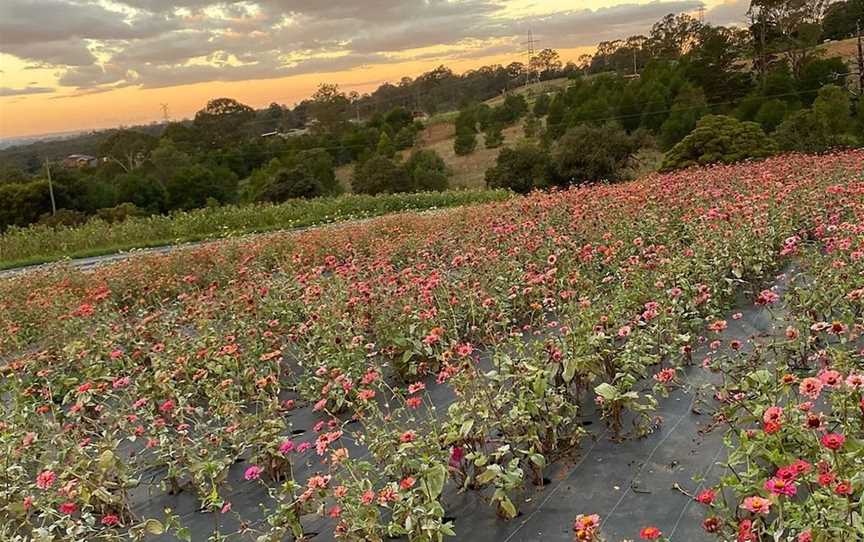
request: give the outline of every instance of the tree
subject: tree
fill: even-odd
[[[520,193],[527,193],[533,190],[550,186],[553,175],[549,154],[536,144],[524,143],[514,148],[504,148],[500,152],[493,167],[488,169],[485,174],[486,185],[490,188],[505,188]]]
[[[561,71],[563,64],[558,53],[554,49],[545,48],[529,59],[529,69],[533,72],[538,73],[540,78],[545,79],[553,78]]]
[[[346,120],[349,112],[350,100],[335,84],[321,84],[312,96],[309,109],[312,116],[317,122],[316,129],[325,133],[330,133],[336,131]]]
[[[379,140],[377,144],[376,150],[377,154],[391,159],[394,155],[396,150],[391,138],[386,131],[382,131]]]
[[[763,102],[755,116],[755,120],[763,129],[767,133],[773,133],[783,121],[787,114],[788,108],[786,102],[778,99],[773,99],[768,101]]]
[[[254,119],[255,113],[252,108],[231,98],[218,98],[209,101],[203,110],[197,112],[194,121],[195,126],[201,130],[207,144],[212,148],[220,148],[239,141],[244,136],[243,129],[244,125]]]
[[[824,152],[837,145],[838,141],[835,135],[831,133],[825,121],[813,111],[805,109],[796,112],[788,116],[779,126],[774,135],[780,149],[784,151],[796,151],[810,153],[819,153]]]
[[[137,131],[129,130],[116,130],[100,145],[99,153],[117,164],[127,173],[134,171],[143,165],[152,150],[157,146],[158,140],[154,136]]]
[[[537,97],[534,104],[533,112],[537,117],[541,117],[545,116],[548,112],[551,100],[548,93],[544,92]]]
[[[223,167],[207,167],[201,164],[194,164],[183,168],[174,175],[166,185],[168,196],[168,204],[170,209],[192,209],[206,206],[211,199],[225,204],[235,198],[238,181],[236,175],[228,169]]]
[[[356,165],[351,183],[353,192],[373,195],[383,193],[393,193],[410,191],[411,181],[405,169],[388,157],[374,155],[362,164]]]
[[[829,131],[834,134],[840,134],[850,131],[852,124],[850,117],[851,109],[850,99],[846,90],[835,85],[826,85],[819,90],[818,96],[813,104],[813,112],[825,122]]]
[[[532,139],[538,136],[539,133],[542,128],[542,124],[540,120],[533,114],[529,114],[526,118],[523,127],[525,138]]]
[[[825,59],[813,59],[806,63],[799,77],[797,86],[801,93],[801,100],[807,105],[811,105],[816,98],[818,92],[823,86],[835,83],[838,79],[841,80],[849,70],[843,58],[839,57],[833,57]]]
[[[708,112],[706,100],[702,89],[686,84],[677,95],[671,109],[670,115],[661,127],[660,141],[664,149],[669,149],[681,140],[695,128],[698,120]]]
[[[275,202],[283,202],[290,199],[307,198],[314,198],[322,195],[324,191],[322,184],[315,177],[310,167],[304,164],[294,164],[293,166],[280,168],[260,196],[260,200]]]
[[[559,182],[566,184],[580,184],[603,180],[612,181],[619,180],[623,169],[639,146],[636,139],[628,135],[620,126],[613,124],[599,125],[581,124],[568,130],[558,142],[552,154],[552,158]]]
[[[686,137],[669,151],[664,158],[662,169],[669,170],[714,163],[730,163],[753,158],[763,158],[772,155],[776,148],[774,143],[762,130],[757,123],[749,122],[742,122],[732,117],[721,115],[706,115],[699,120],[695,129]]]
[[[164,184],[157,179],[136,171],[121,175],[115,179],[115,184],[118,203],[129,203],[140,209],[144,209],[152,214],[167,211],[168,194]]]
[[[413,152],[405,164],[404,168],[410,179],[410,187],[411,191],[442,191],[447,189],[449,183],[448,179],[450,172],[441,156],[433,150],[419,150]]]
[[[835,2],[828,6],[822,21],[823,35],[823,39],[841,40],[852,36],[856,30],[856,22],[860,21],[864,24],[864,0],[849,0],[847,1]]]
[[[685,13],[676,15],[670,14],[654,24],[650,32],[646,45],[650,49],[652,57],[667,59],[676,59],[685,54],[694,46],[698,39],[698,34],[702,26],[698,20]]]

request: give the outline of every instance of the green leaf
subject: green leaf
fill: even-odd
[[[574,378],[577,367],[577,360],[572,357],[567,357],[564,362],[564,367],[563,378],[565,383],[569,383]]]
[[[161,522],[155,519],[147,519],[145,522],[143,527],[145,532],[155,535],[160,535],[164,533],[164,528]]]
[[[115,457],[114,453],[110,450],[105,450],[100,456],[98,462],[99,467],[104,471],[106,471],[112,467],[115,461]]]
[[[438,497],[443,490],[446,479],[446,470],[443,464],[437,464],[426,472],[426,482],[430,495],[433,499]]]
[[[476,480],[478,484],[485,484],[493,480],[498,474],[498,470],[494,468],[497,465],[494,465],[489,467],[482,473],[478,476]]]
[[[505,496],[500,502],[499,505],[505,516],[509,519],[516,517],[517,513],[516,509],[512,502],[509,498]]]
[[[474,419],[472,418],[463,422],[460,429],[460,434],[463,438],[467,437],[473,427],[474,423]]]
[[[615,387],[608,383],[602,383],[594,388],[595,393],[600,396],[604,399],[609,401],[613,401],[617,399],[619,395],[618,391]]]

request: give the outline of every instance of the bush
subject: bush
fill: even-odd
[[[707,103],[703,92],[700,88],[689,85],[685,85],[678,94],[673,103],[669,117],[665,120],[661,127],[660,140],[663,149],[669,149],[681,140],[694,129],[699,119],[707,113]]]
[[[544,117],[548,112],[551,101],[551,96],[547,93],[543,93],[538,96],[535,101],[533,111],[534,115],[538,117]]]
[[[808,153],[821,153],[839,145],[841,141],[837,134],[833,133],[830,129],[827,122],[812,110],[800,110],[787,118],[778,128],[774,136],[781,150],[788,151],[798,151]]]
[[[354,173],[351,184],[354,193],[372,195],[386,193],[408,192],[411,188],[411,181],[405,169],[388,157],[378,155],[374,155],[363,163],[355,166]]]
[[[123,222],[132,217],[137,217],[144,216],[146,213],[135,205],[127,202],[128,203],[122,203],[116,206],[108,208],[98,209],[96,213],[98,218],[110,224]]]
[[[505,188],[520,193],[527,193],[534,189],[547,187],[551,184],[552,170],[548,153],[535,144],[525,143],[515,148],[505,148],[501,150],[496,160],[496,165],[486,171],[485,176],[486,185],[490,188]]]
[[[324,189],[320,182],[315,177],[308,166],[298,164],[291,167],[281,168],[267,186],[261,195],[261,200],[273,202],[283,202],[290,199],[303,198],[313,198],[323,195]]]
[[[477,142],[475,132],[466,130],[457,130],[454,145],[454,151],[456,155],[461,156],[471,154],[476,148]]]
[[[618,125],[610,124],[599,126],[582,124],[568,130],[557,143],[552,156],[559,182],[563,184],[575,184],[603,180],[614,181],[619,179],[628,162],[640,146],[635,138],[630,136]]]
[[[834,134],[839,134],[850,131],[852,125],[850,117],[851,109],[850,99],[846,90],[835,85],[825,85],[819,90],[818,95],[813,104],[813,112],[825,122],[830,132]]]
[[[541,121],[533,114],[529,114],[526,118],[523,127],[525,138],[532,139],[538,136],[541,130],[542,126]]]
[[[502,131],[502,125],[495,123],[490,125],[485,132],[485,146],[490,149],[500,147],[504,141],[504,137]]]
[[[404,168],[410,180],[411,191],[442,191],[447,189],[449,184],[448,179],[450,173],[444,161],[439,154],[432,150],[420,150],[412,153],[405,165]]]
[[[694,130],[666,154],[662,167],[664,171],[698,165],[717,163],[730,163],[752,158],[763,158],[775,153],[776,145],[764,132],[758,124],[751,122],[742,122],[732,117],[721,115],[708,115],[699,120]]]
[[[788,109],[786,102],[778,99],[773,99],[763,103],[759,109],[755,116],[755,120],[763,129],[766,133],[774,132],[783,121],[787,113]]]
[[[56,214],[46,213],[41,216],[37,224],[53,228],[62,227],[60,226],[71,227],[78,226],[87,222],[88,216],[83,212],[67,209],[57,209]]]

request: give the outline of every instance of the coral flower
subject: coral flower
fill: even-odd
[[[644,540],[656,540],[663,534],[657,527],[649,526],[650,527],[645,527],[640,530],[640,538]]]
[[[802,380],[799,386],[799,392],[813,400],[819,399],[818,398],[824,385],[822,381],[816,378],[809,377]]]
[[[741,506],[743,508],[755,514],[769,514],[771,504],[769,500],[759,496],[751,496],[745,498]]]
[[[57,478],[56,474],[50,470],[45,470],[38,475],[36,479],[36,485],[39,489],[46,490],[52,487]]]

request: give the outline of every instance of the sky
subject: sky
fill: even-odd
[[[151,123],[162,119],[162,104],[167,104],[169,118],[175,120],[193,116],[211,98],[228,96],[258,108],[274,102],[290,106],[312,94],[320,82],[336,83],[345,91],[369,92],[385,82],[397,83],[404,76],[413,77],[443,64],[458,72],[490,64],[526,61],[524,42],[532,31],[539,48],[555,48],[566,62],[592,50],[598,42],[647,33],[653,23],[668,13],[695,13],[704,6],[705,21],[717,24],[742,23],[749,3],[744,0],[275,0],[216,1],[212,0],[1,0],[0,5],[0,138]]]

